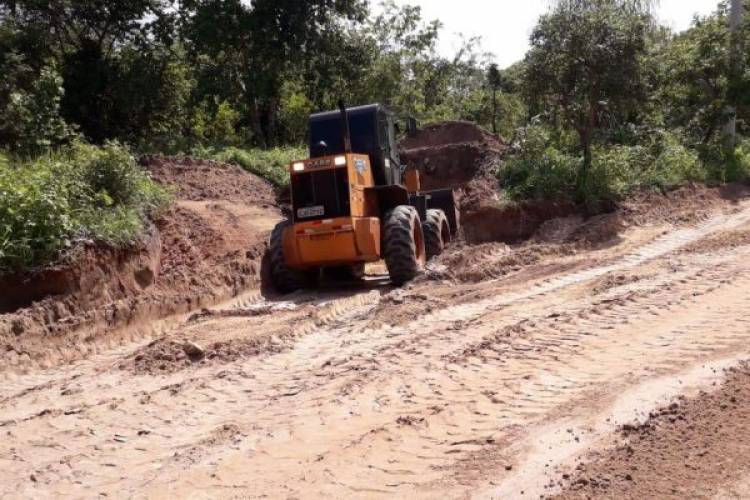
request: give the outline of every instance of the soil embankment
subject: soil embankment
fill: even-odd
[[[584,457],[573,471],[563,473],[559,484],[565,487],[554,499],[614,498],[747,498],[750,493],[750,463],[747,458],[750,451],[750,364],[745,362],[726,370],[726,380],[718,386],[710,387],[693,397],[680,396],[673,402],[650,413],[649,418],[643,423],[623,425],[608,447]]]
[[[221,301],[260,285],[260,275],[268,232],[281,217],[275,203],[275,194],[270,184],[236,166],[186,158],[144,157],[142,162],[156,180],[173,188],[176,199],[174,206],[160,216],[142,240],[129,248],[115,249],[89,244],[54,266],[29,275],[0,277],[0,287],[7,291],[0,305],[0,340],[5,346],[0,355],[0,369],[24,370],[36,365],[47,366],[84,357],[99,349],[102,340],[107,346],[131,335],[133,329],[149,329],[149,322],[171,315],[183,313]]]

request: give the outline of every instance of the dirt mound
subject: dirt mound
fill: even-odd
[[[121,365],[121,369],[130,369],[136,374],[174,373],[188,367],[205,366],[212,362],[218,362],[227,363],[242,358],[256,356],[262,353],[277,353],[283,351],[283,346],[272,338],[263,338],[243,340],[234,339],[212,343],[205,347],[187,340],[161,338],[152,342],[136,353],[126,362]]]
[[[501,186],[496,176],[497,167],[502,160],[508,146],[501,138],[470,122],[443,122],[429,125],[418,131],[415,137],[405,139],[400,145],[402,153],[401,158],[407,166],[420,171],[423,190],[454,188],[457,192],[465,238],[468,243],[477,244],[497,241],[511,243],[529,238],[545,222],[553,218],[570,215],[578,210],[572,203],[540,202],[530,202],[514,204],[501,203]]]
[[[0,285],[16,292],[0,303],[0,309],[11,313],[0,315],[0,371],[7,369],[23,371],[36,365],[45,366],[82,357],[96,349],[99,342],[116,342],[118,335],[130,335],[133,328],[146,327],[152,320],[210,305],[236,295],[249,288],[260,286],[260,275],[268,234],[281,215],[274,204],[274,191],[269,183],[237,167],[190,159],[146,157],[142,161],[158,181],[173,186],[177,198],[174,205],[156,221],[149,237],[140,244],[124,250],[96,247],[87,248],[69,263],[28,276],[6,277]]]
[[[500,137],[492,134],[474,123],[466,121],[446,121],[427,125],[418,131],[414,137],[408,137],[401,142],[400,146],[402,150],[413,150],[423,148],[429,148],[440,147],[452,144],[473,143],[483,144],[488,148],[503,151],[506,146]]]
[[[721,486],[734,483],[746,477],[747,452],[750,447],[750,368],[746,362],[739,367],[729,371],[727,381],[715,392],[688,399],[683,398],[651,414],[644,424],[625,425],[609,451],[591,455],[586,462],[581,462],[572,474],[564,474],[561,483],[566,485],[566,490],[554,498],[668,498],[712,498]]]
[[[401,159],[408,167],[419,170],[424,190],[447,188],[457,189],[462,213],[465,214],[484,203],[496,199],[499,192],[499,184],[494,174],[498,163],[508,147],[500,138],[469,122],[448,121],[429,125],[418,131],[415,137],[407,138],[400,143]]]
[[[140,163],[150,171],[153,178],[163,184],[171,186],[176,190],[175,196],[179,199],[196,201],[213,200],[221,200],[260,205],[264,204],[275,205],[275,194],[271,184],[257,176],[250,174],[237,165],[225,164],[208,160],[197,159],[189,157],[183,157],[143,156]]]

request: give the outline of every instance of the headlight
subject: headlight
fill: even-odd
[[[334,162],[335,166],[342,166],[346,165],[346,157],[344,156],[337,156],[339,157],[335,157]]]
[[[305,167],[303,162],[297,162],[293,164],[293,169],[295,172],[299,172],[304,171],[304,169]]]

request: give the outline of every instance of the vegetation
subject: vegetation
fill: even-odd
[[[108,143],[99,148],[79,143],[75,143],[55,153],[42,156],[31,162],[16,164],[0,156],[0,274],[42,265],[57,257],[61,252],[74,247],[77,242],[94,240],[123,246],[135,239],[142,230],[147,217],[166,205],[170,195],[144,173],[127,149],[116,143]]]
[[[748,134],[750,70],[731,71],[733,57],[730,46],[726,1],[721,3],[713,15],[695,20],[690,31],[676,35],[655,24],[648,2],[637,0],[560,0],[539,22],[532,35],[532,46],[523,63],[521,85],[525,102],[534,118],[534,126],[523,128],[514,141],[514,154],[499,172],[510,194],[516,197],[569,197],[594,209],[618,200],[636,188],[668,189],[688,181],[748,181],[746,165],[747,142],[729,143],[722,132],[728,120],[726,109],[736,107],[740,137]],[[740,32],[741,46],[750,42],[750,22],[746,21]],[[747,52],[736,52],[740,68],[750,68]]]
[[[235,147],[224,148],[217,151],[207,150],[196,150],[197,155],[226,163],[233,163],[237,164],[246,170],[267,180],[277,187],[285,187],[289,182],[288,166],[294,161],[306,158],[308,154],[306,148],[287,146],[267,150],[255,149],[243,149]]]
[[[527,57],[509,68],[499,69],[477,39],[466,39],[451,56],[437,51],[443,25],[437,20],[425,20],[419,7],[386,0],[375,6],[365,0],[282,2],[275,0],[116,0],[112,2],[0,0],[0,152],[1,185],[0,268],[36,265],[50,259],[77,239],[92,238],[121,243],[133,238],[146,215],[164,202],[164,196],[135,165],[124,145],[137,152],[187,153],[236,163],[282,187],[285,183],[284,164],[304,155],[307,116],[311,111],[334,108],[339,97],[353,105],[380,101],[423,122],[451,119],[473,120],[512,141],[512,153],[499,171],[503,186],[513,198],[557,197],[575,200],[594,209],[614,203],[634,189],[668,189],[688,181],[724,182],[747,179],[750,174],[748,133],[750,109],[750,14],[734,38],[727,27],[728,1],[722,0],[712,15],[696,18],[687,32],[676,34],[656,23],[648,0],[556,0],[534,28]],[[736,110],[738,137],[731,145],[724,134],[730,108]]]

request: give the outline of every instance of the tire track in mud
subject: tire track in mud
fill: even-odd
[[[394,430],[400,416],[384,426],[391,432],[371,436],[362,447],[379,449],[392,463],[401,463],[403,468],[414,460],[403,449],[417,450],[429,448],[441,458],[425,461],[406,475],[430,476],[424,471],[444,467],[447,456],[486,463],[492,449],[509,438],[498,431],[527,425],[543,419],[563,404],[575,400],[575,395],[592,391],[600,384],[599,395],[606,397],[607,390],[618,386],[617,378],[633,379],[671,371],[709,355],[744,348],[748,335],[748,323],[741,314],[750,304],[750,299],[727,300],[728,308],[706,316],[697,322],[677,323],[670,329],[655,333],[646,327],[654,322],[653,312],[644,307],[670,298],[682,311],[662,312],[662,321],[665,315],[692,312],[703,295],[721,292],[722,300],[746,296],[750,283],[731,284],[731,278],[749,269],[745,267],[724,268],[722,272],[701,274],[702,286],[690,288],[691,279],[682,290],[649,296],[639,305],[626,300],[602,316],[603,325],[630,315],[630,320],[619,325],[620,333],[614,329],[595,331],[588,320],[580,319],[560,328],[554,323],[534,325],[534,335],[511,343],[495,357],[485,357],[481,363],[468,363],[464,366],[447,365],[447,374],[433,375],[428,364],[412,373],[403,371],[397,374],[402,382],[390,385],[384,375],[369,383],[380,385],[367,394],[374,401],[390,399],[395,415],[406,414],[419,428],[418,438],[406,436]],[[724,328],[721,337],[706,342],[705,336],[710,327],[721,322]],[[638,372],[639,363],[653,364],[654,369]],[[511,455],[500,456],[500,465],[513,462]],[[396,365],[417,365],[420,360],[409,363],[405,356]],[[367,455],[365,461],[378,462],[377,456]],[[714,285],[716,279],[725,282],[719,288]],[[398,443],[396,447],[388,446],[392,439]],[[361,463],[364,457],[358,457],[353,463]],[[393,378],[393,370],[388,369],[389,378]],[[451,415],[443,420],[443,411]],[[732,322],[721,321],[732,317]]]
[[[692,241],[711,231],[691,231],[679,235],[679,239],[665,238],[647,247],[627,261],[627,265],[619,265],[611,266],[591,272],[580,274],[574,279],[565,278],[563,283],[576,283],[610,272],[628,267],[632,267],[678,248],[683,244]],[[460,376],[449,376],[426,382],[428,386],[425,392],[429,393],[432,388],[441,387],[441,393],[431,395],[432,397],[419,402],[414,406],[425,407],[439,410],[441,403],[445,401],[445,395],[450,392],[451,380],[457,380],[459,387],[453,390],[468,398],[472,398],[477,392],[477,385],[464,383],[467,378]],[[517,413],[521,416],[521,422],[525,422],[530,418],[560,403],[556,401],[546,401],[543,409],[524,407],[524,401],[536,402],[537,399],[544,400],[548,398],[547,393],[562,394],[564,389],[574,387],[571,381],[561,377],[562,383],[557,385],[549,383],[549,376],[546,382],[536,384],[543,389],[541,396],[531,397],[527,394],[525,398],[515,402],[509,411]],[[510,380],[500,380],[501,383],[508,383],[519,376],[528,377],[527,373],[532,372],[537,363],[544,360],[530,354],[533,345],[517,343],[513,347],[514,351],[520,353],[518,359],[528,362],[528,369],[518,368],[508,370],[511,375]],[[692,282],[704,278],[710,284],[705,287],[709,293],[717,280],[726,279],[715,274],[706,275],[698,273],[696,277],[681,280],[692,287]],[[611,320],[616,321],[626,319],[628,314],[633,312],[633,308],[624,307],[610,318],[604,317],[600,319],[604,322]],[[581,337],[585,337],[586,333],[577,336],[569,334],[554,332],[559,339],[566,341],[576,347]],[[404,391],[397,387],[394,392],[407,393],[407,400],[411,399],[412,404],[415,400],[413,386],[407,385]],[[408,364],[406,357],[423,353],[416,352],[412,349],[404,352],[402,357],[392,364],[397,365],[402,362]],[[590,372],[583,382],[590,381],[602,376],[607,368],[604,367],[601,372]],[[498,404],[504,402],[488,390],[480,392],[491,395],[494,400],[491,404]],[[524,394],[524,389],[518,389],[510,395],[509,400]],[[342,375],[354,368],[341,364],[342,370],[336,376]],[[355,394],[355,387],[345,387],[343,395]],[[662,303],[665,297],[658,297],[645,305]],[[701,294],[695,293],[695,287],[686,298],[694,298]],[[736,270],[730,270],[725,274],[730,277],[737,275]],[[360,364],[363,359],[367,359],[366,355],[359,360],[350,364],[354,365]],[[384,401],[383,396],[374,396],[374,400]],[[485,364],[480,366],[482,370],[492,370]],[[573,356],[578,356],[582,354],[573,352],[574,353],[563,353]],[[672,300],[676,303],[680,301],[678,297],[672,296]],[[439,460],[437,464],[431,464],[432,467],[438,467],[443,460]],[[391,370],[382,370],[388,373],[392,379],[393,374]],[[570,328],[580,328],[581,325],[572,324]],[[436,341],[444,340],[450,344],[450,338],[443,338]],[[479,442],[475,437],[467,442]],[[554,343],[554,337],[545,341]],[[714,225],[705,225],[712,230]],[[397,455],[397,450],[388,450]],[[644,306],[635,305],[636,310]],[[649,314],[654,315],[654,311],[649,310]],[[504,425],[514,425],[513,421]],[[353,385],[362,384],[359,380]],[[731,339],[723,339],[730,343]],[[322,349],[327,353],[330,349]],[[642,354],[637,352],[636,357]],[[376,335],[370,338],[378,338]],[[582,361],[586,361],[585,355]],[[371,355],[370,360],[374,359]],[[546,389],[550,386],[551,390]],[[357,388],[361,390],[362,386]]]
[[[653,373],[664,373],[746,343],[749,334],[742,314],[749,304],[731,299],[747,295],[748,247],[711,258],[681,257],[686,271],[664,277],[661,283],[643,281],[594,299],[561,293],[607,273],[637,268],[713,231],[748,222],[738,214],[695,229],[667,235],[616,263],[546,281],[522,292],[506,294],[433,313],[397,328],[369,328],[368,311],[379,299],[344,298],[324,323],[311,325],[308,319],[289,316],[290,321],[299,321],[301,332],[292,348],[278,354],[161,377],[134,377],[101,367],[116,363],[117,355],[90,360],[88,373],[82,365],[62,383],[51,374],[37,378],[39,390],[24,393],[31,376],[0,386],[18,395],[1,403],[10,438],[0,446],[0,471],[5,493],[18,494],[24,486],[10,480],[33,470],[39,480],[37,493],[81,494],[85,486],[120,494],[185,494],[228,483],[244,492],[310,496],[440,494],[455,497],[494,477],[514,460],[507,452],[513,441],[524,437],[528,425],[578,402],[584,408],[598,404],[592,394],[601,395]],[[696,306],[710,297],[726,299],[726,309],[696,313]],[[720,319],[723,329],[716,342],[707,342],[704,333]],[[148,431],[146,443],[138,437],[142,430]],[[510,337],[496,335],[507,326]],[[121,478],[123,466],[128,468],[129,478]],[[661,306],[672,302],[672,312]],[[74,393],[60,397],[71,386]],[[97,429],[89,435],[81,429]]]

